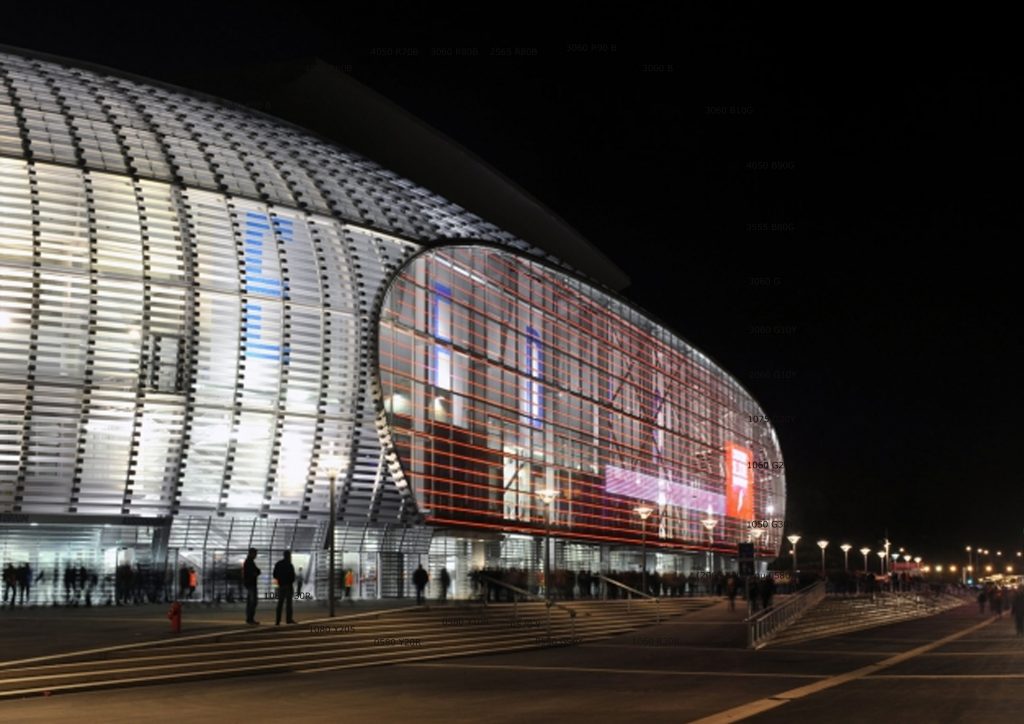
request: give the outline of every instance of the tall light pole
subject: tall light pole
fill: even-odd
[[[885,572],[884,567],[886,555],[886,550],[881,550],[876,552],[880,560],[880,575],[884,575]]]
[[[651,506],[641,505],[634,508],[634,512],[640,517],[642,524],[642,581],[642,589],[645,595],[647,593],[646,549],[646,520],[654,510]]]
[[[711,572],[714,566],[713,542],[714,542],[713,530],[718,521],[713,516],[711,506],[708,506],[707,513],[707,517],[701,521],[704,526],[707,530],[709,535],[709,552],[708,550],[710,564],[708,567],[709,572]]]
[[[750,535],[754,544],[754,574],[757,575],[757,550],[759,539],[766,531],[766,529],[760,528],[750,528]]]
[[[885,555],[885,569],[883,569],[883,573],[888,572],[889,556],[890,549],[891,543],[886,536],[884,543]]]
[[[544,570],[545,598],[550,601],[550,591],[551,587],[550,572],[550,553],[551,531],[551,507],[553,502],[558,495],[558,491],[550,488],[545,488],[537,493],[545,503],[546,513],[546,528],[545,545]]]
[[[821,550],[821,558],[822,578],[826,578],[825,557],[825,551],[828,545],[829,545],[829,541],[825,540],[818,540],[817,544]]]
[[[849,543],[843,543],[840,547],[844,554],[844,571],[849,573],[848,554],[852,547]]]
[[[330,514],[328,530],[329,540],[329,568],[328,577],[329,593],[328,597],[330,618],[335,616],[335,593],[336,589],[335,580],[335,549],[336,533],[335,529],[336,517],[336,482],[343,466],[343,459],[334,452],[334,443],[330,443],[327,454],[321,459],[321,467],[327,473],[330,482],[329,497],[329,504]]]
[[[859,550],[864,558],[864,572],[866,576],[868,569],[868,555],[872,550],[868,547],[863,547]]]
[[[800,535],[794,534],[787,537],[787,540],[791,543],[792,547],[793,557],[793,570],[795,574],[798,568],[797,563],[797,544],[801,537]]]

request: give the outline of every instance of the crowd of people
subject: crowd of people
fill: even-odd
[[[605,576],[629,588],[625,588],[602,581],[601,574],[587,570],[555,569],[551,574],[550,596],[555,599],[570,600],[600,598],[624,598],[632,594],[628,589],[659,597],[726,595],[728,583],[736,574],[695,572],[688,574],[648,570],[646,577],[646,591],[644,591],[644,574],[640,571],[609,571]],[[474,598],[483,596],[488,601],[510,601],[515,593],[501,584],[525,590],[536,595],[545,594],[544,573],[515,567],[508,568],[484,567],[470,572]]]

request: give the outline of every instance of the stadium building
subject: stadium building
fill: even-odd
[[[0,561],[29,561],[37,571],[81,563],[107,571],[124,564],[201,571],[201,593],[208,597],[252,545],[268,560],[287,547],[316,595],[325,595],[331,481],[337,491],[336,547],[364,597],[407,595],[416,564],[452,572],[457,596],[469,594],[469,571],[491,565],[539,570],[548,534],[555,567],[594,571],[639,570],[645,545],[648,571],[683,572],[733,566],[738,542],[752,540],[751,523],[785,519],[785,477],[778,440],[762,409],[734,378],[680,337],[617,295],[625,277],[564,223],[483,163],[363,89],[351,90],[348,114],[385,120],[377,126],[419,143],[438,187],[429,191],[353,151],[266,115],[230,103],[105,69],[10,49],[0,51]],[[782,530],[770,526],[755,542],[761,558],[777,555]]]

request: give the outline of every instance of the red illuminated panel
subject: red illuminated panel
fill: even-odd
[[[731,442],[726,442],[726,482],[727,486],[726,503],[726,515],[744,520],[754,520],[754,508],[753,471],[751,464],[753,456],[750,450]]]

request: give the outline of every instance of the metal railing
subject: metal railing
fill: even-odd
[[[812,607],[824,599],[826,594],[826,589],[823,581],[819,581],[811,586],[791,596],[786,600],[770,607],[746,619],[748,626],[748,647],[756,649],[763,647],[775,635],[782,629],[791,623]]]
[[[565,611],[570,617],[572,637],[576,637],[576,618],[579,612],[568,606],[527,590],[482,574],[479,579],[486,583],[507,589],[513,593],[513,616],[518,619],[518,604],[520,596],[527,599],[541,601],[545,603],[547,635],[550,639],[551,615],[552,607]],[[488,605],[486,586],[480,599],[484,606]],[[589,616],[589,611],[583,614]]]
[[[656,623],[660,623],[660,600],[658,597],[645,593],[620,582],[610,578],[602,574],[597,574],[598,579],[610,584],[614,585],[624,590],[629,594],[627,597],[627,612],[631,612],[632,596],[634,594],[648,600],[653,600],[655,604]]]

